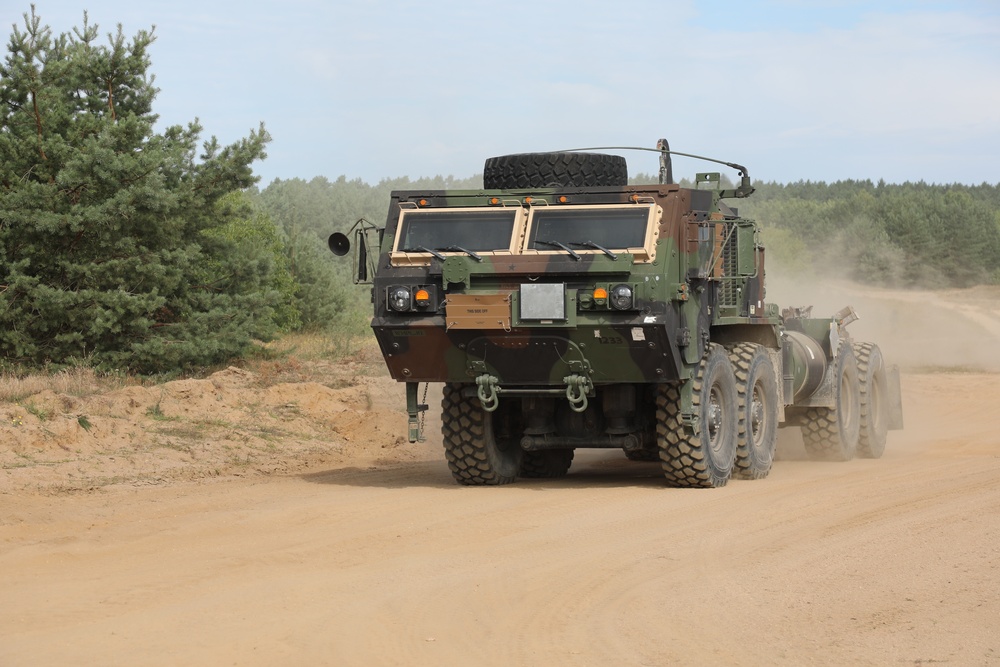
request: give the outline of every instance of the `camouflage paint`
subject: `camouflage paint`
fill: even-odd
[[[456,382],[484,399],[483,383],[509,397],[565,394],[576,413],[596,408],[573,405],[581,386],[589,397],[619,402],[635,388],[635,424],[627,428],[644,444],[652,437],[653,399],[659,386],[677,384],[680,404],[676,419],[689,433],[698,434],[700,422],[692,383],[710,342],[730,346],[752,341],[768,350],[778,375],[779,420],[799,420],[805,407],[834,407],[836,391],[827,368],[850,320],[811,317],[796,308],[780,314],[777,306],[766,301],[764,248],[759,244],[759,227],[722,200],[747,196],[754,191],[742,167],[743,181],[736,190],[723,190],[718,173],[697,174],[696,183],[715,187],[683,188],[676,184],[609,187],[556,187],[501,190],[393,191],[380,247],[367,250],[377,257],[372,285],[374,316],[371,324],[392,378],[406,383],[411,441],[419,435],[416,390],[417,382]],[[599,209],[602,205],[638,221],[625,210],[637,206],[648,213],[643,246],[626,251],[604,241],[606,247],[546,248],[527,248],[534,211]],[[456,216],[473,221],[479,209],[496,213],[498,209],[515,210],[510,242],[495,252],[396,247],[401,218],[417,211],[444,212],[437,220]],[[627,284],[633,292],[633,307],[617,311],[596,297],[597,287],[608,292]],[[577,422],[564,439],[566,446],[622,446],[624,441],[583,435]],[[410,289],[412,311],[399,313],[388,307],[389,293],[399,286]],[[419,291],[428,297],[421,306],[411,297]],[[889,389],[898,405],[898,378]],[[796,336],[806,336],[816,343],[803,346]],[[809,397],[796,394],[808,384]]]
[[[518,191],[401,191],[393,192],[374,283],[375,317],[371,323],[393,378],[409,382],[468,382],[484,372],[498,377],[502,386],[561,386],[567,373],[585,371],[595,384],[672,382],[689,378],[709,339],[716,339],[728,327],[768,329],[755,337],[777,346],[778,313],[763,302],[763,249],[758,246],[753,222],[720,213],[716,192],[666,185],[577,190],[541,189]],[[563,195],[569,200],[565,209],[576,205],[654,203],[663,211],[655,223],[655,258],[647,263],[634,262],[630,254],[620,252],[616,261],[599,252],[579,250],[580,261],[559,250],[544,254],[487,256],[480,262],[464,254],[449,254],[444,262],[433,258],[427,266],[394,265],[390,258],[401,210],[417,206],[424,209],[490,207],[490,198],[552,206]],[[501,325],[492,325],[481,330],[449,329],[444,304],[449,294],[502,296],[510,300],[509,318]],[[566,319],[546,322],[524,320],[519,317],[519,285],[541,282],[565,284]],[[396,313],[386,306],[387,289],[401,285],[427,288],[434,304],[428,313]],[[633,286],[636,309],[623,312],[587,305],[595,287],[608,288],[624,283]],[[742,252],[745,276],[726,273],[732,252]],[[720,291],[741,297],[720,304]],[[730,233],[747,228],[751,233]]]

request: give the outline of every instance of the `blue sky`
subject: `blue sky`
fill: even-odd
[[[151,67],[161,91],[155,105],[163,126],[200,119],[206,132],[229,144],[264,122],[273,137],[268,159],[255,166],[263,187],[276,178],[348,177],[375,183],[384,178],[481,174],[484,158],[499,154],[596,146],[654,146],[659,136],[668,138],[673,149],[745,164],[754,180],[777,181],[860,179],[978,184],[1000,182],[1000,3],[995,0],[772,0],[768,1],[606,0],[465,1],[341,0],[112,2],[108,0],[36,0],[37,14],[58,34],[81,24],[84,9],[105,34],[121,23],[127,35],[156,25]],[[7,36],[31,5],[7,1],[0,15]],[[656,173],[655,154],[624,153],[632,172]],[[716,169],[706,163],[677,159],[675,176]]]

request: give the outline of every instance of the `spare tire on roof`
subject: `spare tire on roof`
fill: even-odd
[[[596,153],[564,152],[514,154],[487,158],[484,169],[484,188],[489,189],[507,189],[549,187],[584,187],[623,186],[628,184],[628,172],[625,157]]]

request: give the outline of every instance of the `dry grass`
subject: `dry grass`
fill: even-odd
[[[260,353],[233,362],[257,374],[262,386],[277,382],[315,381],[328,382],[330,366],[337,365],[346,359],[358,360],[376,358],[380,356],[371,334],[355,335],[342,332],[321,332],[317,333],[294,333],[260,346]],[[153,385],[164,379],[109,373],[101,373],[85,367],[76,367],[55,372],[38,371],[21,374],[0,372],[0,402],[19,403],[30,397],[47,390],[60,394],[81,398],[116,390],[129,385]],[[221,368],[210,368],[187,377],[211,374]]]
[[[286,335],[265,345],[264,349],[273,354],[281,356],[293,356],[303,361],[336,360],[353,355],[370,341],[372,337],[370,333],[363,336],[356,336],[339,333],[315,332],[313,333],[295,333]]]
[[[0,375],[0,402],[17,402],[46,390],[81,398],[119,388],[138,381],[119,375],[99,374],[89,368],[74,368],[52,373],[39,372],[21,376],[6,374]]]
[[[336,367],[357,362],[369,362],[374,359],[380,361],[381,354],[373,337],[368,333],[362,336],[349,336],[342,334],[314,333],[293,333],[261,346],[261,354],[243,361],[240,365],[256,375],[258,384],[265,386],[283,382],[293,382],[312,381],[333,386],[341,374]]]

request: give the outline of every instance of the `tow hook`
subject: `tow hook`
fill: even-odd
[[[488,412],[492,412],[496,410],[499,404],[499,399],[497,387],[499,380],[497,377],[487,374],[483,374],[476,377],[477,394],[482,404],[483,409]]]
[[[578,413],[584,412],[588,406],[588,399],[587,395],[590,391],[591,387],[591,383],[589,378],[581,375],[573,374],[563,378],[563,382],[567,385],[566,392],[566,396],[572,410]]]

